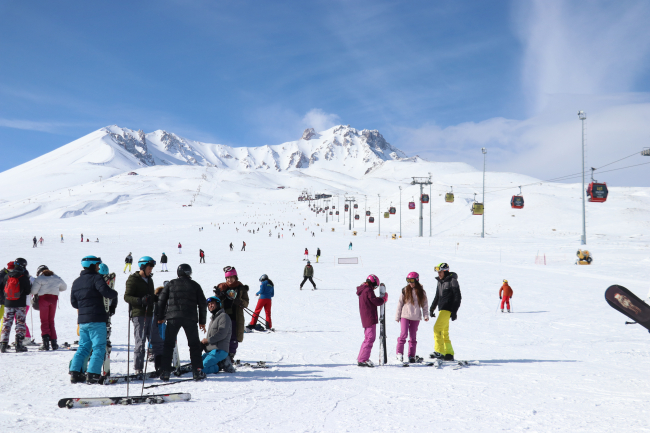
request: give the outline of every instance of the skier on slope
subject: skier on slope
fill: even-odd
[[[377,308],[387,302],[388,295],[387,293],[381,298],[377,297],[373,291],[380,285],[379,278],[375,275],[370,274],[363,284],[357,287],[357,295],[359,299],[359,307],[362,325],[364,329],[364,339],[357,359],[359,367],[374,367],[374,363],[369,359],[374,342],[376,338],[376,327],[378,320]]]
[[[158,297],[155,293],[154,284],[152,276],[156,262],[149,256],[144,256],[138,260],[139,271],[130,275],[126,282],[126,289],[124,295],[125,302],[129,304],[129,317],[133,324],[133,330],[135,339],[134,356],[134,369],[136,375],[141,375],[144,367],[146,341],[148,340],[152,343],[156,370],[160,370],[163,351],[163,342],[160,337],[154,317],[154,304],[158,301]]]
[[[403,352],[407,336],[410,334],[408,354],[408,363],[414,363],[419,362],[423,359],[416,356],[417,340],[417,332],[420,320],[429,321],[428,306],[428,301],[426,293],[419,281],[419,274],[415,272],[411,272],[406,276],[407,285],[402,289],[398,303],[396,315],[396,321],[400,323],[401,331],[397,341],[396,354],[397,352],[397,359],[400,363],[404,362]]]
[[[435,308],[439,307],[439,315],[434,326],[434,339],[435,343],[434,352],[430,354],[431,358],[443,359],[447,361],[454,361],[454,351],[449,336],[449,320],[455,321],[457,317],[457,312],[461,304],[462,299],[457,274],[453,272],[449,273],[449,265],[446,263],[441,263],[434,269],[438,272],[436,294],[429,311],[431,317],[435,317]]]
[[[131,268],[133,261],[132,253],[130,251],[129,253],[125,259],[125,265],[123,273],[126,273],[127,266],[129,270],[129,274],[131,272]]]
[[[17,258],[14,262],[14,269],[5,275],[3,287],[4,311],[0,342],[0,352],[5,353],[9,344],[9,338],[14,321],[16,322],[15,343],[15,348],[16,352],[27,352],[27,348],[23,345],[27,330],[26,323],[27,301],[27,297],[31,292],[31,284],[27,268],[27,261],[23,258]]]
[[[319,261],[319,258],[321,254],[321,252],[320,248],[317,248],[316,257],[316,263],[320,262]]]
[[[38,350],[45,351],[50,350],[50,342],[53,350],[57,350],[58,348],[54,319],[59,296],[60,292],[65,291],[67,287],[66,283],[58,276],[53,273],[47,266],[41,265],[37,270],[37,276],[32,285],[31,294],[38,297],[39,311],[41,324],[42,344]]]
[[[168,256],[163,252],[160,260],[161,266],[161,272],[168,272],[167,264],[168,262]]]
[[[302,260],[306,260],[304,261],[308,260],[308,250],[306,247],[304,253],[304,259]]]
[[[157,312],[158,325],[167,321],[162,362],[162,371],[160,378],[165,382],[169,381],[173,354],[178,333],[182,327],[187,338],[193,371],[193,380],[201,380],[205,378],[201,353],[201,344],[197,326],[206,333],[206,298],[200,285],[192,279],[192,267],[187,264],[180,264],[177,269],[178,278],[170,281],[162,290],[158,301]]]
[[[310,261],[308,260],[303,272],[303,280],[300,285],[300,290],[302,290],[302,288],[306,281],[309,280],[313,286],[314,291],[315,290],[317,289],[316,285],[313,280],[314,270],[310,263]]]
[[[202,356],[205,374],[217,373],[222,370],[228,373],[232,373],[236,372],[229,355],[229,350],[230,338],[232,334],[232,323],[222,306],[222,301],[219,297],[211,296],[206,299],[209,312],[211,313],[211,318],[206,337],[200,341],[205,352]]]
[[[72,383],[86,382],[93,385],[99,381],[102,366],[105,358],[108,314],[105,309],[104,298],[113,299],[119,296],[117,292],[109,287],[103,277],[97,273],[102,260],[94,256],[87,256],[82,259],[81,264],[84,269],[73,283],[71,289],[71,305],[78,310],[79,336],[79,346],[70,364],[70,377]],[[86,358],[91,354],[92,349],[92,355],[88,363],[86,376],[81,372]]]
[[[274,283],[264,273],[260,278],[260,289],[256,294],[259,298],[253,315],[250,324],[245,327],[250,330],[255,328],[262,309],[264,308],[266,319],[266,328],[267,330],[272,328],[271,312],[272,300],[274,293]]]
[[[504,303],[507,307],[507,312],[510,313],[510,304],[509,300],[513,295],[513,289],[509,286],[508,282],[505,278],[501,287],[499,291],[499,297],[502,301],[500,307],[502,314],[504,311]]]
[[[232,331],[229,349],[229,353],[232,362],[233,361],[240,342],[243,342],[245,325],[244,308],[248,308],[249,303],[248,286],[243,284],[239,281],[236,269],[231,266],[226,266],[224,270],[226,281],[216,286],[214,292],[223,302],[223,307],[226,313],[232,319]]]
[[[229,246],[231,252],[232,250],[233,252],[233,243],[231,242]]]
[[[36,248],[37,246],[37,239],[35,235],[33,238],[33,248]]]
[[[349,245],[349,250],[352,250],[353,245],[351,241]]]
[[[180,242],[178,244],[178,251],[180,255],[182,252],[182,246]]]
[[[205,263],[205,254],[203,250],[201,248],[199,253],[200,257],[200,263]]]

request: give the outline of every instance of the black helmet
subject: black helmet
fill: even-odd
[[[191,278],[192,273],[192,269],[190,265],[188,264],[180,264],[177,269],[177,276],[179,277],[186,276]]]
[[[26,260],[23,258],[17,258],[14,262],[14,270],[21,272],[23,272],[25,271],[28,264]]]

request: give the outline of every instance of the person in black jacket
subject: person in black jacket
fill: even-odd
[[[10,334],[14,320],[16,321],[15,344],[15,348],[16,352],[25,352],[28,350],[23,344],[26,331],[26,296],[31,293],[31,283],[29,278],[29,274],[26,269],[27,261],[22,258],[17,258],[14,262],[14,269],[4,276],[4,284],[2,284],[4,310],[3,322],[0,341],[0,352],[4,354],[7,350]]]
[[[71,290],[71,305],[78,310],[79,338],[79,346],[70,364],[71,383],[85,382],[92,384],[97,383],[100,378],[101,370],[105,357],[107,334],[107,324],[109,313],[105,307],[104,298],[112,300],[117,298],[118,293],[109,287],[102,275],[97,272],[102,262],[100,258],[93,256],[85,256],[81,262],[84,269],[73,283]],[[93,351],[88,364],[86,376],[82,373],[84,361]]]
[[[127,266],[129,270],[129,272],[131,272],[131,268],[133,261],[132,253],[130,252],[126,258],[125,259],[125,265],[123,273],[126,273]],[[82,241],[83,243],[83,238]]]
[[[167,266],[168,260],[168,258],[164,252],[163,252],[160,260],[161,266],[161,272],[168,272]]]
[[[203,371],[202,349],[197,326],[197,321],[202,331],[206,333],[206,298],[200,285],[191,279],[192,270],[189,264],[180,264],[177,270],[178,278],[171,281],[165,285],[159,296],[157,312],[158,323],[162,324],[167,319],[163,354],[161,380],[168,381],[170,376],[173,352],[179,330],[183,328],[187,338],[193,370],[195,380],[200,380],[206,377]]]
[[[435,279],[438,281],[435,296],[430,308],[430,316],[434,318],[436,305],[440,311],[434,327],[434,336],[435,344],[434,351],[430,356],[434,358],[439,358],[449,361],[454,361],[454,351],[449,336],[449,319],[455,321],[457,317],[457,312],[460,306],[462,300],[457,274],[453,272],[449,273],[449,265],[446,263],[442,263],[435,268],[439,276]]]

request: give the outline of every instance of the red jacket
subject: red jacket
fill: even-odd
[[[513,297],[513,292],[512,288],[507,284],[509,283],[504,283],[499,292],[499,297],[505,296],[510,298]]]

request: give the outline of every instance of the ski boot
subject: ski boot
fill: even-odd
[[[424,360],[422,358],[416,355],[416,356],[409,357],[409,363],[420,363]]]
[[[2,342],[4,343],[0,343],[0,353],[6,353],[7,351],[8,343]]]
[[[70,376],[70,379],[72,384],[80,383],[84,383],[86,381],[86,377],[83,373],[75,371],[71,371],[69,372]]]
[[[255,325],[253,325],[249,324],[248,326],[247,324],[245,328],[248,330],[252,330],[251,331],[254,329]]]
[[[193,379],[196,381],[198,381],[206,379],[206,375],[203,371],[202,369],[195,369],[193,373]]]
[[[143,371],[141,370],[136,370],[134,374],[135,374],[135,379],[133,379],[139,381],[143,380]]]
[[[397,361],[401,364],[402,364],[404,363],[404,359],[403,354],[397,353],[399,354],[396,354]]]
[[[89,373],[90,372],[86,373],[86,383],[89,384],[96,384],[99,382],[101,375],[100,377],[100,374]]]
[[[454,360],[454,355],[450,354],[446,354],[445,356],[444,354],[444,361],[454,361],[455,359]]]
[[[358,366],[361,367],[368,367],[372,368],[375,366],[373,362],[370,360],[368,360],[364,362],[358,362]]]
[[[429,356],[430,358],[437,359],[443,359],[444,357],[445,356],[438,352],[433,351]]]
[[[502,314],[504,311],[504,309],[501,309]]]
[[[161,381],[165,382],[169,382],[170,378],[171,371],[162,371],[160,375],[160,377]]]
[[[507,311],[509,314],[511,312],[509,308]]]
[[[58,344],[56,339],[52,339],[54,340],[50,340],[51,348],[53,350],[58,350],[59,348]]]
[[[234,373],[237,371],[236,370],[232,363],[230,359],[230,357],[226,357],[225,359],[218,363],[219,368],[225,372],[228,373]]]
[[[15,351],[18,353],[23,352],[27,352],[28,350],[23,344],[24,337],[20,336],[16,336],[15,345]]]
[[[42,336],[43,343],[42,344],[38,349],[40,351],[49,351],[50,349],[50,338],[48,334]]]

